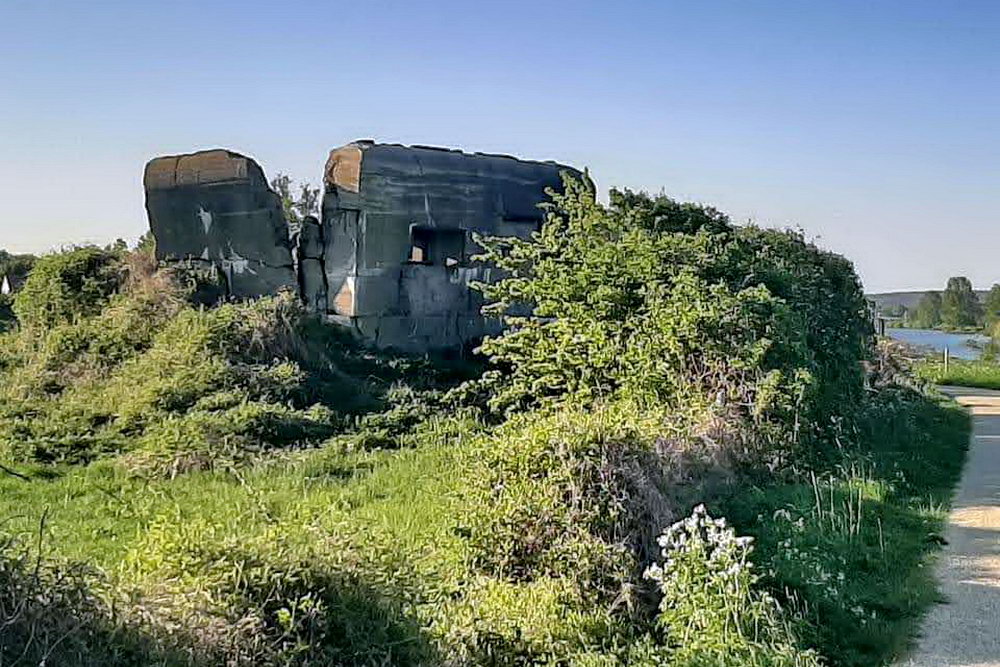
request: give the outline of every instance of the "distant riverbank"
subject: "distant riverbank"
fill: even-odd
[[[989,340],[986,336],[979,334],[958,333],[924,329],[896,328],[888,328],[885,333],[890,337],[901,342],[918,347],[939,352],[948,349],[951,356],[959,359],[976,360],[980,358],[982,353],[982,346]]]

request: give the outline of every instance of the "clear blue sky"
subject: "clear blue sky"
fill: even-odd
[[[140,178],[143,164],[154,155],[223,146],[257,157],[270,176],[279,170],[318,184],[328,149],[356,138],[444,145],[589,166],[600,188],[625,186],[713,204],[737,218],[777,226],[798,225],[822,244],[852,258],[870,290],[940,287],[953,274],[967,274],[981,288],[1000,278],[1000,3],[956,0],[660,2],[249,2],[0,0],[0,247],[35,252],[63,244],[137,237],[146,227]]]

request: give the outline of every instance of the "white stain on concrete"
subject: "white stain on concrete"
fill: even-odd
[[[230,276],[234,274],[239,275],[246,273],[257,276],[257,272],[250,267],[250,261],[237,253],[230,244],[228,255],[222,259],[222,265],[225,272]]]
[[[197,214],[204,228],[205,233],[208,233],[213,223],[213,217],[212,213],[199,206],[199,210]]]

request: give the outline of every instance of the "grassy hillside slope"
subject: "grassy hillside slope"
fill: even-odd
[[[307,316],[289,296],[204,309],[186,300],[199,277],[181,269],[159,270],[142,255],[87,248],[43,258],[14,304],[20,327],[0,340],[0,662],[64,664],[625,665],[866,665],[886,663],[906,641],[935,592],[925,569],[949,490],[960,470],[968,424],[962,413],[924,393],[894,361],[872,349],[861,290],[849,264],[790,233],[735,227],[715,210],[622,192],[602,207],[582,185],[570,183],[568,195],[554,199],[545,228],[533,240],[482,239],[487,255],[508,271],[505,280],[482,288],[500,314],[534,309],[532,318],[509,317],[509,333],[483,344],[489,370],[374,354]]]

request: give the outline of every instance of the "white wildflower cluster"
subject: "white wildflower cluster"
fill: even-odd
[[[663,561],[648,568],[644,576],[658,583],[664,596],[661,608],[673,605],[678,598],[690,594],[693,589],[724,595],[739,595],[757,580],[748,557],[752,551],[752,537],[738,537],[724,518],[712,519],[703,505],[698,505],[690,516],[671,525],[658,539]]]
[[[781,609],[773,596],[757,587],[758,576],[754,573],[750,557],[753,551],[753,538],[739,537],[724,519],[711,517],[700,504],[689,517],[670,526],[659,539],[662,562],[647,568],[646,577],[656,582],[662,594],[658,622],[665,631],[667,642],[678,647],[678,663],[683,664],[750,664],[751,660],[735,662],[736,656],[758,656],[762,650],[793,653],[794,641]],[[797,655],[809,659],[816,657],[807,652]],[[797,661],[793,664],[815,664],[811,662]]]

